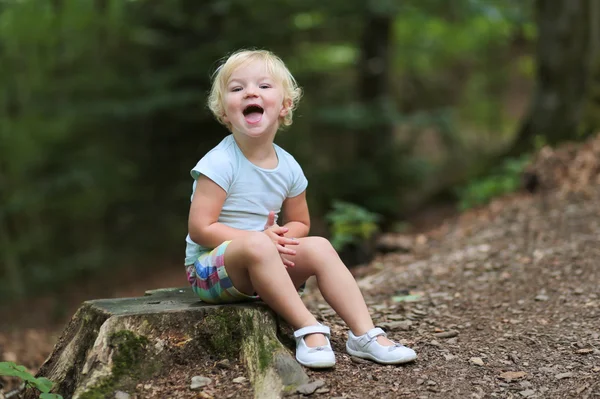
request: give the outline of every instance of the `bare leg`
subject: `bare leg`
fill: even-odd
[[[317,324],[317,320],[308,310],[300,298],[275,246],[266,234],[257,232],[231,241],[226,250],[224,262],[226,270],[234,285],[240,292],[251,295],[256,291],[262,300],[296,329]]]
[[[374,325],[361,292],[354,278],[327,239],[319,237],[308,237],[298,239],[300,243],[295,248],[296,256],[285,256],[296,264],[293,268],[288,268],[288,272],[297,287],[314,274],[316,277],[319,288],[324,298],[336,312],[346,323],[355,335],[362,335],[374,327]],[[381,335],[377,340],[381,345],[394,345],[391,341]],[[313,339],[319,339],[316,335]],[[306,341],[310,345],[308,337]]]

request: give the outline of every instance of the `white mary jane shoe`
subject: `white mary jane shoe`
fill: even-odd
[[[305,327],[295,331],[294,335],[296,342],[296,358],[299,363],[307,367],[314,368],[329,368],[335,366],[335,356],[329,341],[330,333],[329,327],[319,324],[317,325]],[[313,347],[308,347],[305,342],[304,337],[307,335],[316,333],[325,335],[327,342],[327,344],[323,346]]]
[[[414,350],[399,344],[395,344],[391,346],[383,346],[377,342],[377,336],[386,336],[386,333],[380,328],[373,328],[363,335],[357,337],[349,330],[346,346],[347,351],[350,355],[374,361],[383,364],[397,364],[406,363],[415,360],[417,356]]]

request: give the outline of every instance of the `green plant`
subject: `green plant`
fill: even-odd
[[[335,249],[339,251],[350,244],[355,244],[361,241],[370,239],[378,230],[378,223],[380,216],[366,209],[354,204],[341,201],[334,201],[332,210],[326,214],[326,219],[331,225],[331,231],[332,237],[331,242]]]
[[[46,378],[42,377],[35,377],[30,373],[27,370],[24,366],[18,365],[13,362],[0,362],[0,376],[17,377],[24,381],[26,386],[29,386],[37,389],[41,392],[40,399],[62,399],[61,395],[49,393],[53,385],[53,382]]]
[[[521,177],[525,167],[529,162],[530,156],[527,154],[517,158],[507,158],[497,170],[492,171],[489,175],[470,181],[464,186],[456,190],[459,200],[459,206],[460,210],[465,210],[488,203],[493,198],[518,190],[521,183]]]

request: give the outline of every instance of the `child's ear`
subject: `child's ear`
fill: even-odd
[[[292,100],[290,99],[285,99],[283,102],[281,111],[280,112],[280,117],[283,117],[287,115],[292,106]]]

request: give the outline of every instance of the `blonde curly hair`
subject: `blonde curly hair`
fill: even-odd
[[[302,95],[302,91],[295,79],[282,60],[273,53],[267,50],[249,50],[243,49],[237,51],[226,57],[219,67],[217,68],[212,77],[212,85],[208,100],[208,106],[211,111],[217,120],[231,131],[231,124],[224,120],[225,113],[223,97],[226,90],[227,84],[229,79],[235,70],[246,63],[257,60],[265,62],[266,67],[271,76],[282,84],[284,95],[284,103],[289,102],[290,106],[286,115],[280,118],[280,125],[287,126],[291,125],[293,120],[293,112],[297,105]]]

